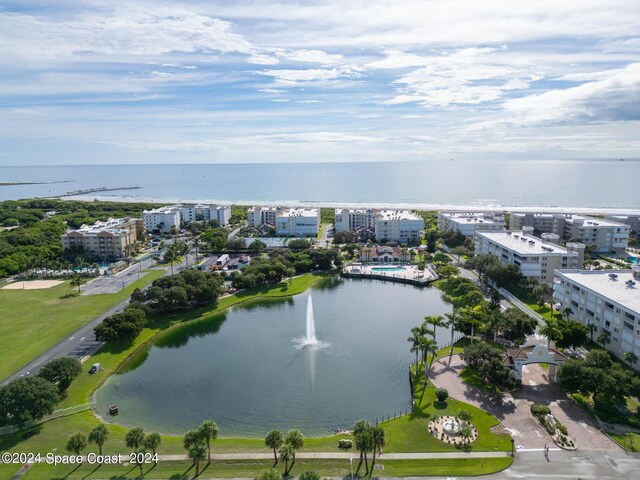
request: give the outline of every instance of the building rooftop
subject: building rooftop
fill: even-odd
[[[567,256],[577,255],[577,252],[572,252],[561,246],[552,243],[546,242],[539,238],[531,235],[525,234],[521,231],[506,232],[477,231],[475,235],[484,237],[498,244],[519,254],[526,255],[538,254],[539,255],[569,255]]]
[[[391,210],[386,209],[382,210],[376,210],[376,218],[382,220],[422,220],[422,217],[409,210]]]
[[[181,205],[175,206],[167,206],[156,208],[157,209],[145,210],[142,212],[145,214],[164,214],[173,213],[178,211],[178,209],[182,207]]]
[[[366,214],[372,212],[372,210],[371,209],[359,208],[336,208],[335,210],[335,214],[338,215],[344,213],[357,213]]]
[[[629,309],[640,315],[640,280],[634,279],[632,270],[556,270],[556,275],[561,279],[564,277],[572,282],[607,298],[616,303]],[[627,282],[635,282],[635,285],[629,286]]]
[[[533,213],[534,217],[543,218],[565,218],[566,221],[571,222],[578,220],[583,220],[585,226],[613,226],[628,227],[628,225],[622,223],[589,216],[579,215],[568,213],[549,213],[542,212],[538,213]],[[523,217],[528,213],[512,213],[512,216]]]
[[[504,220],[499,217],[497,219],[493,217],[493,214],[485,212],[443,212],[441,215],[458,224],[504,224]]]
[[[319,208],[286,208],[282,209],[278,212],[278,216],[283,217],[319,217]]]
[[[125,225],[134,220],[121,218],[116,219],[110,218],[105,221],[98,221],[91,225],[83,224],[80,228],[69,230],[74,231],[87,235],[97,234],[103,232],[107,232],[115,234],[126,231]]]

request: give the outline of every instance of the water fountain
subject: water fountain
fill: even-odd
[[[315,331],[314,316],[312,298],[309,294],[307,305],[306,320],[306,335],[303,342],[303,346],[312,345],[317,345],[318,341],[315,335]]]

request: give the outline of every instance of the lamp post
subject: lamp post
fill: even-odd
[[[349,458],[350,462],[351,477],[353,480],[353,458],[351,457]]]

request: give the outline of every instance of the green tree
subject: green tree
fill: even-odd
[[[216,423],[210,419],[203,421],[198,430],[199,435],[203,438],[206,443],[208,455],[207,458],[208,466],[211,462],[211,451],[210,442],[218,437],[219,430]]]
[[[436,397],[437,401],[442,403],[446,401],[449,395],[447,389],[443,388],[437,388],[435,392]]]
[[[274,454],[274,464],[275,466],[278,462],[277,450],[282,446],[283,440],[281,432],[277,430],[271,430],[265,438],[265,446],[272,449]]]
[[[145,438],[144,432],[143,428],[139,427],[134,427],[127,432],[125,438],[125,443],[127,447],[132,449],[137,450],[143,446]]]
[[[37,375],[43,378],[54,384],[57,384],[60,392],[62,392],[68,388],[71,383],[82,371],[81,363],[77,359],[69,357],[60,357],[49,362],[42,367]]]
[[[503,337],[517,344],[523,344],[527,336],[534,333],[537,325],[537,321],[517,308],[511,307],[502,314],[501,331]]]
[[[183,446],[185,450],[189,451],[196,445],[201,443],[204,447],[204,442],[199,432],[195,430],[191,430],[186,433],[183,438]],[[195,460],[194,463],[195,466]]]
[[[461,317],[457,308],[455,308],[449,313],[445,314],[446,321],[446,325],[450,330],[450,358],[453,354],[454,350],[454,337],[455,329],[460,322]]]
[[[468,411],[464,409],[460,409],[457,413],[456,415],[459,420],[464,424],[466,424],[471,421],[472,417],[472,416]]]
[[[193,445],[188,449],[188,455],[192,460],[196,468],[195,478],[197,478],[200,474],[200,463],[207,458],[207,450],[206,446],[204,442],[200,442]]]
[[[34,377],[26,377],[15,380],[0,389],[0,426],[9,425],[15,425],[22,428],[27,422],[40,420],[44,416],[52,413],[56,404],[61,398],[57,387],[43,378],[36,376]]]
[[[76,455],[80,455],[83,450],[87,447],[87,439],[84,434],[80,433],[72,434],[68,439],[66,446],[66,450],[76,454]]]
[[[295,455],[297,450],[301,449],[304,445],[304,438],[302,434],[299,430],[295,429],[291,429],[287,434],[284,443],[292,447],[292,463],[291,468],[294,465],[296,460]]]
[[[281,476],[279,472],[274,468],[269,468],[271,469],[266,469],[262,471],[259,475],[256,480],[281,480]]]
[[[632,366],[633,366],[637,363],[638,359],[638,356],[633,352],[629,351],[624,353],[624,358],[627,363]]]
[[[154,457],[157,453],[157,450],[161,444],[162,440],[159,434],[154,432],[147,435],[144,439],[143,445],[145,449],[152,450]]]
[[[571,320],[567,321],[558,322],[558,326],[562,335],[556,341],[556,345],[561,348],[575,348],[586,343],[588,328],[583,324],[576,321]]]
[[[99,455],[102,456],[103,451],[103,447],[109,437],[109,431],[106,425],[101,423],[94,427],[90,432],[88,437],[88,441],[97,445],[99,449]]]
[[[373,471],[375,466],[376,458],[376,453],[382,453],[382,448],[386,445],[386,441],[385,432],[381,425],[376,425],[371,428],[372,444],[372,462],[371,466],[370,475]]]
[[[285,443],[280,447],[279,452],[280,460],[284,462],[285,464],[284,477],[288,476],[290,469],[293,465],[290,466],[289,462],[291,462],[294,456],[294,448],[290,445]]]
[[[80,274],[75,274],[71,279],[69,283],[71,287],[77,287],[78,291],[79,294],[81,291],[80,287],[86,283],[87,283],[88,279],[84,276]]]
[[[420,350],[420,346],[421,336],[419,327],[415,327],[411,329],[412,335],[406,339],[411,343],[411,347],[410,351],[415,352],[416,356],[416,370],[418,367],[418,355]]]
[[[551,340],[556,342],[562,338],[562,331],[558,321],[553,319],[549,319],[539,330],[540,334],[547,337],[547,348],[550,348]]]
[[[358,421],[354,427],[353,433],[355,440],[355,445],[360,453],[360,460],[356,472],[357,475],[361,467],[363,459],[365,464],[365,476],[369,474],[369,467],[367,453],[373,449],[373,435],[371,426],[368,422]]]
[[[307,470],[303,472],[299,475],[299,480],[320,480],[320,477],[318,473],[313,470]]]

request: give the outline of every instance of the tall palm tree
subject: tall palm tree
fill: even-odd
[[[200,240],[199,236],[196,236],[193,240],[192,244],[195,252],[196,258],[195,260],[196,264],[199,262],[199,252],[202,245],[202,241]]]
[[[369,467],[367,453],[372,450],[374,441],[373,438],[372,427],[367,421],[366,427],[362,430],[356,435],[355,430],[354,431],[355,443],[356,447],[360,452],[361,458],[364,458],[365,468],[365,476],[369,474]],[[357,467],[356,476],[361,466],[361,461]]]
[[[371,428],[370,424],[364,420],[359,420],[354,424],[353,431],[353,435],[356,442],[356,448],[358,448],[360,455],[360,457],[356,473],[358,472],[363,462],[364,458],[364,449],[360,448],[364,443],[357,441],[367,430]]]
[[[280,447],[279,452],[280,458],[285,464],[285,468],[283,476],[288,476],[290,469],[289,462],[292,460],[294,453],[293,447],[290,445],[285,443]]]
[[[291,446],[293,450],[292,455],[292,468],[295,463],[296,459],[295,460],[295,455],[296,451],[302,448],[304,444],[304,439],[302,433],[296,429],[291,429],[287,434],[285,441],[285,443]]]
[[[629,351],[624,353],[624,360],[632,366],[638,361],[638,356],[633,352]]]
[[[418,357],[420,348],[420,340],[421,336],[419,327],[415,327],[411,329],[412,335],[406,339],[411,343],[411,347],[410,351],[415,352],[416,356],[416,372],[418,367]]]
[[[590,339],[593,344],[593,335],[597,329],[597,325],[596,325],[592,323],[588,323],[587,326],[587,328],[590,334]]]
[[[99,449],[99,454],[102,458],[103,446],[109,438],[109,431],[106,425],[102,423],[100,423],[93,428],[89,434],[88,441],[97,445]]]
[[[461,317],[457,308],[454,308],[451,313],[444,314],[447,320],[446,324],[450,329],[450,357],[452,356],[454,349],[454,338],[455,328],[459,323]]]
[[[376,453],[381,453],[382,449],[386,444],[385,431],[381,425],[374,425],[371,430],[373,445],[372,453],[373,453],[371,468],[371,473],[373,470],[375,465],[376,457]]]
[[[424,340],[428,338],[427,336],[435,336],[435,331],[427,327],[427,323],[425,321],[420,327],[420,350],[422,358],[422,364],[426,365],[427,356],[424,347]]]
[[[427,384],[428,376],[428,372],[430,367],[434,360],[438,350],[438,346],[435,340],[424,338],[423,347],[426,355],[431,354],[431,360],[429,363],[425,363],[425,369],[424,374],[425,372],[424,382],[425,386]]]
[[[143,444],[145,448],[152,451],[155,458],[158,448],[161,444],[161,436],[157,433],[151,433],[145,437]],[[157,459],[155,462],[157,463]]]
[[[275,463],[274,464],[275,466],[278,462],[277,449],[281,447],[283,443],[283,440],[281,432],[277,430],[271,430],[265,438],[265,445],[269,448],[273,449]]]
[[[203,443],[202,439],[198,431],[192,430],[186,433],[183,438],[183,446],[185,450],[189,451],[191,448],[200,443],[204,444]],[[194,463],[195,465],[195,460]]]
[[[559,326],[556,320],[550,319],[545,322],[545,325],[539,329],[539,333],[547,337],[547,348],[549,348],[552,340],[556,341],[562,338],[562,334]]]
[[[78,455],[86,448],[87,444],[87,439],[83,433],[77,433],[70,436],[67,442],[66,447],[67,450]]]
[[[199,477],[200,473],[200,463],[206,459],[207,451],[206,445],[202,441],[191,446],[188,451],[188,455],[192,460],[196,468],[195,478]]]
[[[218,437],[219,430],[216,423],[211,420],[204,420],[197,431],[206,443],[208,453],[207,460],[207,464],[210,465],[211,463],[211,451],[210,442]]]
[[[136,450],[143,446],[145,436],[142,427],[136,427],[131,429],[127,433],[125,438],[125,442],[127,447]]]
[[[425,317],[425,323],[434,327],[430,331],[432,335],[433,340],[436,341],[436,334],[437,328],[445,325],[443,316],[438,315],[434,315]]]

